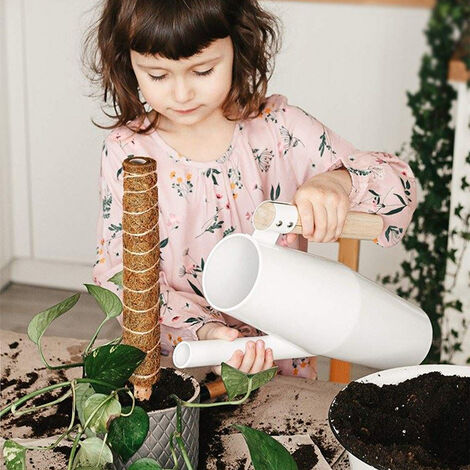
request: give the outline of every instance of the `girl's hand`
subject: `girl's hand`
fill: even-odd
[[[230,359],[226,362],[233,367],[245,373],[254,374],[273,367],[273,351],[269,348],[265,350],[265,344],[263,340],[257,340],[256,343],[252,341],[247,341],[244,354],[242,350],[236,350]],[[214,368],[214,372],[220,375],[220,371],[221,367]]]
[[[340,169],[317,175],[298,188],[294,198],[294,202],[298,209],[303,230],[302,235],[310,241],[319,242],[332,242],[338,239],[342,231],[346,217],[350,207],[349,195],[352,185],[348,170]],[[287,243],[295,241],[296,234],[287,234]]]
[[[249,340],[246,344],[245,354],[240,350],[236,350],[227,362],[231,366],[243,372],[253,374],[273,367],[273,354],[271,348],[265,349],[265,341],[259,340],[255,343]],[[200,328],[197,333],[200,340],[213,339],[221,339],[231,341],[240,336],[238,330],[226,326],[217,322],[213,322],[207,324]],[[213,372],[219,375],[221,374],[221,366],[212,368]]]

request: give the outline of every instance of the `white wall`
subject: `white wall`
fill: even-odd
[[[0,291],[7,285],[11,277],[10,273],[11,263],[13,256],[12,236],[11,223],[12,219],[11,215],[10,196],[9,158],[8,149],[8,135],[7,102],[6,69],[5,28],[5,7],[4,0],[0,0]]]
[[[413,123],[411,112],[406,105],[406,90],[417,90],[420,61],[426,49],[424,30],[430,14],[430,9],[300,2],[264,2],[281,17],[285,25],[284,48],[277,61],[276,72],[270,87],[271,92],[279,90],[288,96],[290,102],[301,106],[360,149],[396,153],[404,142],[409,140]],[[361,247],[359,271],[368,278],[375,279],[378,274],[394,273],[406,255],[402,245],[384,249],[370,242],[362,241]],[[333,258],[337,257],[337,244],[310,244],[309,250],[314,253]]]
[[[91,0],[1,0],[6,2],[7,68],[11,155],[14,259],[11,278],[17,282],[76,288],[89,281],[95,254],[95,229],[99,203],[97,185],[101,144],[104,133],[91,124],[90,117],[100,118],[98,107],[87,95],[88,87],[80,71],[80,43],[82,31],[90,19],[89,9],[97,2]],[[395,151],[409,138],[412,122],[406,103],[406,91],[417,88],[419,63],[425,49],[423,30],[429,16],[429,10],[421,9],[298,2],[266,2],[265,6],[280,14],[285,25],[284,48],[277,61],[277,68],[268,92],[286,94],[290,102],[301,106],[358,147],[364,149]],[[393,272],[404,257],[401,246],[387,250],[362,241],[360,271],[371,279],[379,273]],[[313,252],[335,257],[336,244],[311,247]]]

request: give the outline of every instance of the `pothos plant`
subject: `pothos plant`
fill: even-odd
[[[42,349],[41,340],[46,330],[53,321],[71,309],[78,301],[80,294],[76,294],[46,310],[39,313],[32,319],[28,327],[28,336],[37,346],[43,363],[50,370],[82,368],[82,377],[53,384],[29,393],[0,410],[0,418],[10,413],[16,416],[38,412],[55,405],[71,397],[70,423],[65,431],[48,446],[37,446],[20,444],[11,439],[4,441],[3,454],[7,470],[26,470],[26,454],[28,450],[50,450],[56,447],[64,440],[72,441],[72,445],[67,470],[96,470],[113,468],[113,459],[117,456],[126,463],[142,445],[149,431],[149,418],[146,411],[137,405],[132,389],[128,385],[129,378],[145,357],[145,353],[133,346],[121,344],[121,337],[99,347],[93,347],[104,324],[122,313],[122,303],[118,296],[107,289],[93,285],[85,284],[89,294],[94,297],[105,316],[83,352],[81,362],[57,365],[48,364]],[[183,424],[181,414],[182,407],[209,407],[241,404],[248,399],[252,392],[272,379],[276,373],[276,367],[256,374],[246,374],[223,363],[222,376],[228,395],[228,401],[213,403],[189,403],[172,394],[176,407],[176,431],[172,434],[170,442],[174,463],[173,470],[178,468],[176,449],[178,447],[188,470],[193,470],[182,438]],[[297,470],[295,462],[287,450],[269,435],[246,426],[234,425],[246,439],[255,470]],[[144,458],[133,463],[128,470],[163,470],[154,459]],[[51,402],[35,406],[27,406],[28,401],[43,394],[59,390],[63,393]],[[121,401],[127,394],[131,399],[131,406],[122,406]]]
[[[466,0],[437,0],[425,32],[430,51],[423,56],[419,73],[420,87],[415,93],[408,92],[408,103],[415,121],[412,132],[409,156],[409,163],[421,187],[422,199],[416,210],[407,233],[403,239],[403,244],[409,255],[401,264],[399,272],[377,278],[385,285],[396,286],[397,294],[407,299],[414,300],[430,317],[434,334],[432,346],[425,362],[440,363],[442,350],[449,357],[461,347],[466,328],[462,299],[450,298],[445,284],[447,261],[451,260],[457,273],[461,268],[462,255],[470,240],[470,215],[468,207],[458,204],[455,209],[455,216],[459,219],[461,229],[449,232],[450,203],[455,130],[452,126],[452,106],[457,94],[448,81],[448,65],[459,41],[470,26],[470,2]],[[441,334],[445,309],[452,309],[462,315],[462,331],[450,330],[448,339]],[[462,242],[461,252],[448,246],[449,236],[461,238]],[[470,183],[464,175],[460,183],[463,191],[470,190]],[[470,152],[466,158],[466,164],[470,166]],[[466,63],[470,64],[468,51]]]

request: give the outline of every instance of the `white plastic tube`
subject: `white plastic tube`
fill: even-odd
[[[271,348],[274,356],[274,360],[308,357],[311,354],[291,343],[273,335],[239,338],[233,341],[217,340],[193,341],[184,341],[179,343],[173,351],[173,361],[176,368],[185,368],[211,366],[219,365],[223,362],[227,362],[237,349],[245,351],[245,346],[248,341],[252,341],[256,342],[259,339],[264,340],[266,348]]]
[[[202,283],[204,296],[212,307],[269,334],[273,334],[290,342],[307,351],[309,355],[321,355],[381,369],[420,364],[425,357],[432,342],[432,329],[430,320],[421,309],[341,264],[322,257],[271,244],[269,237],[257,239],[252,235],[234,234],[221,239],[211,252],[205,264]]]

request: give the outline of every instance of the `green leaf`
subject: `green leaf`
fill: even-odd
[[[131,465],[128,469],[129,470],[163,470],[161,466],[154,460],[149,458],[144,458],[138,460]]]
[[[257,470],[298,470],[297,464],[287,450],[278,442],[270,436],[262,432],[243,425],[234,425],[242,434],[248,446],[254,469]]]
[[[111,282],[121,288],[123,287],[123,271],[121,271],[113,275],[109,280],[108,278],[108,282]]]
[[[246,394],[248,390],[249,378],[253,378],[252,387],[252,391],[253,391],[270,381],[276,375],[277,367],[274,367],[256,374],[246,374],[237,369],[236,369],[225,363],[222,363],[221,372],[223,381],[226,388],[229,400],[231,400],[235,397]]]
[[[109,344],[97,348],[85,358],[84,365],[86,377],[106,382],[112,384],[117,388],[123,387],[134,371],[144,359],[147,354],[134,346],[120,344],[116,345]],[[112,390],[104,386],[92,384],[94,390],[100,393],[108,393]]]
[[[119,297],[115,294],[109,290],[99,286],[90,284],[85,284],[88,291],[95,299],[102,310],[105,314],[108,319],[117,317],[121,314],[122,310],[122,303]]]
[[[112,421],[109,428],[108,441],[112,449],[122,458],[123,462],[127,462],[137,451],[141,447],[147,436],[149,428],[149,418],[145,410],[140,407],[136,406],[130,416],[120,416]],[[126,407],[122,410],[125,415],[130,412],[131,407]]]
[[[37,345],[39,345],[40,340],[45,331],[52,322],[53,321],[64,313],[70,310],[77,302],[81,294],[77,293],[52,307],[35,315],[29,324],[28,329],[28,337]]]
[[[83,411],[86,400],[90,397],[95,393],[93,387],[88,383],[78,383],[75,388],[76,404],[76,408],[79,419],[83,427],[85,424],[84,411]],[[91,436],[91,432],[88,428],[85,431],[90,438]]]
[[[277,372],[277,366],[275,366],[267,370],[259,372],[255,374],[249,374],[248,377],[253,377],[252,390],[255,390],[259,388],[270,381],[274,378]]]
[[[121,412],[121,406],[118,400],[114,398],[110,399],[108,395],[96,393],[89,397],[85,402],[83,408],[83,414],[85,422],[93,415],[88,425],[88,427],[92,432],[106,434],[110,423],[113,420],[120,416]]]
[[[92,468],[96,470],[107,468],[108,464],[113,464],[113,456],[111,451],[104,441],[96,437],[91,437],[86,439],[82,442],[79,450],[74,460],[72,469],[76,470],[86,468]]]
[[[5,463],[7,470],[26,470],[26,465],[25,461],[26,459],[26,448],[15,442],[10,440],[6,440],[3,446],[3,455]]]

